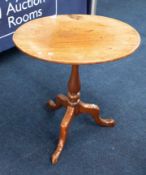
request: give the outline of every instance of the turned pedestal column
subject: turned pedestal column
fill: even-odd
[[[100,110],[98,106],[93,104],[89,104],[83,103],[80,99],[80,90],[81,86],[80,84],[79,67],[78,65],[73,65],[72,68],[71,74],[68,83],[68,95],[67,97],[61,94],[56,97],[56,101],[55,102],[51,100],[48,101],[48,104],[51,109],[57,109],[63,106],[67,108],[66,114],[65,115],[61,123],[60,128],[60,134],[58,144],[56,149],[52,156],[52,162],[53,164],[57,163],[59,157],[62,151],[66,141],[67,137],[67,131],[71,122],[71,121],[74,117],[75,116],[84,113],[90,113],[93,118],[98,125],[108,127],[112,127],[115,125],[115,121],[112,119],[102,119],[100,116]]]

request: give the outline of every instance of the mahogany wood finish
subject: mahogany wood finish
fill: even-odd
[[[127,24],[121,21],[114,19],[101,16],[79,15],[61,15],[56,17],[46,17],[34,20],[27,23],[21,26],[14,34],[13,39],[17,47],[23,52],[33,57],[46,61],[52,62],[72,65],[72,69],[70,77],[68,83],[68,94],[69,95],[65,96],[61,94],[57,96],[55,101],[49,100],[48,105],[51,109],[55,110],[61,107],[66,107],[67,109],[66,113],[61,123],[60,128],[60,134],[58,144],[56,149],[52,156],[52,163],[56,164],[61,153],[64,147],[67,137],[67,132],[70,124],[74,116],[84,113],[90,114],[98,125],[106,127],[112,127],[115,125],[115,121],[112,119],[105,119],[101,118],[100,114],[100,110],[98,106],[93,104],[89,104],[83,103],[80,99],[80,86],[79,65],[84,64],[91,64],[100,63],[118,60],[131,54],[137,49],[140,43],[140,37],[138,32],[134,28]]]
[[[134,28],[127,24],[121,21],[107,17],[90,15],[62,15],[55,17],[45,17],[34,20],[27,23],[21,26],[15,33],[13,37],[14,42],[19,49],[25,53],[31,56],[42,60],[47,61],[64,64],[69,64],[73,65],[102,63],[105,62],[114,61],[129,55],[135,51],[139,45],[140,41],[140,37],[138,33]]]
[[[68,83],[68,95],[67,97],[61,94],[56,97],[56,101],[55,102],[51,100],[48,101],[48,105],[50,108],[55,110],[63,106],[67,108],[66,114],[65,115],[61,123],[60,130],[60,134],[58,144],[56,149],[52,156],[52,164],[56,164],[61,153],[64,147],[66,141],[67,135],[67,131],[72,119],[73,119],[75,115],[78,115],[84,113],[90,113],[93,118],[98,125],[106,127],[112,127],[115,125],[115,121],[112,119],[102,119],[100,116],[100,110],[98,106],[93,104],[89,104],[83,103],[80,99],[80,81],[79,72],[78,70],[79,66],[77,65],[73,65],[72,68],[71,74]]]

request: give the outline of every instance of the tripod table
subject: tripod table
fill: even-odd
[[[67,108],[65,115],[61,123],[60,128],[60,134],[58,143],[57,147],[52,156],[52,162],[53,164],[57,163],[59,157],[64,147],[66,141],[68,128],[74,116],[84,113],[90,114],[98,125],[106,127],[112,127],[115,125],[115,121],[112,119],[105,119],[100,116],[100,110],[98,106],[93,104],[88,104],[81,101],[80,96],[80,85],[79,66],[85,64],[96,64],[114,61],[130,55],[137,49],[140,43],[140,35],[134,28],[127,24],[119,20],[101,16],[85,15],[58,15],[60,16],[45,17],[33,20],[25,24],[18,28],[13,37],[14,43],[20,50],[28,55],[41,60],[51,62],[64,64],[68,64],[72,66],[71,74],[68,83],[68,90],[67,97],[61,94],[56,97],[56,101],[48,100],[48,106],[52,109],[57,109],[63,106]]]

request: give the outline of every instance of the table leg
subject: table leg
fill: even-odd
[[[68,103],[68,99],[65,95],[61,94],[59,94],[56,98],[55,103],[53,100],[49,100],[48,102],[48,106],[49,108],[54,110],[58,109],[63,106],[67,107]]]
[[[100,110],[98,106],[93,104],[88,104],[81,102],[80,101],[79,108],[79,113],[87,113],[91,114],[91,115],[97,124],[101,126],[107,127],[111,127],[115,126],[115,121],[112,119],[104,119],[100,117]]]
[[[63,149],[67,138],[67,134],[68,128],[74,116],[77,115],[84,113],[90,113],[93,118],[98,125],[106,127],[112,127],[115,125],[115,121],[112,119],[104,119],[100,117],[100,110],[98,106],[93,104],[89,104],[83,103],[80,99],[80,84],[79,67],[78,65],[73,65],[72,68],[71,74],[68,83],[68,95],[67,97],[63,95],[62,94],[57,96],[55,102],[51,100],[49,100],[48,105],[51,109],[57,109],[63,106],[67,108],[66,114],[65,115],[61,123],[60,130],[60,134],[58,144],[56,149],[52,156],[52,164],[56,164],[61,153]]]
[[[73,119],[74,113],[74,108],[69,106],[68,108],[67,106],[67,110],[65,115],[61,123],[60,128],[60,132],[59,141],[56,149],[52,156],[52,164],[56,164],[61,153],[64,147],[66,141],[67,135],[67,131],[72,119]]]

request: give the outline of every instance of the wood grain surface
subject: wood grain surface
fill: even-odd
[[[101,16],[87,15],[60,15],[56,17],[45,17],[33,20],[25,24],[18,28],[13,37],[13,41],[20,50],[30,56],[43,60],[57,63],[70,64],[89,64],[100,63],[118,60],[131,54],[137,49],[140,43],[140,35],[134,28],[127,24],[119,20]]]

